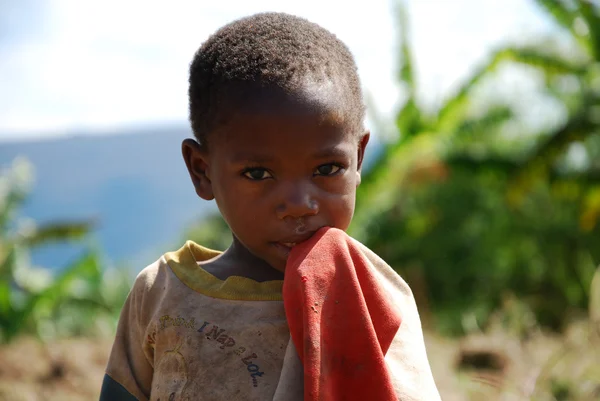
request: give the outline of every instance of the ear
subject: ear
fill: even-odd
[[[185,162],[197,195],[203,199],[208,200],[214,199],[214,196],[210,179],[207,173],[208,166],[208,155],[206,150],[202,148],[194,139],[185,139],[182,144],[182,154]]]
[[[370,132],[366,131],[361,137],[359,141],[358,147],[357,170],[356,175],[357,173],[357,187],[361,182],[361,171],[364,159],[365,150],[370,138]]]

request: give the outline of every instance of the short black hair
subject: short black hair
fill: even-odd
[[[290,90],[303,78],[327,79],[342,87],[341,103],[345,120],[354,130],[362,130],[365,111],[360,83],[354,58],[347,47],[335,35],[318,25],[303,18],[283,13],[261,13],[234,21],[218,30],[198,49],[190,66],[189,85],[189,118],[194,135],[201,144],[205,143],[208,134],[226,120],[231,97],[239,96],[235,93],[243,83],[257,87],[272,87]]]

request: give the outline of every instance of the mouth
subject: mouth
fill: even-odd
[[[288,251],[295,247],[297,245],[309,239],[314,234],[314,230],[301,236],[296,235],[296,236],[284,238],[283,240],[273,242],[274,245]]]
[[[294,247],[300,243],[301,242],[274,242],[273,245],[282,250],[286,253],[289,253]]]

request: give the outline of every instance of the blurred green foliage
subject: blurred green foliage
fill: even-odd
[[[191,240],[207,248],[215,250],[223,251],[231,245],[232,241],[232,234],[227,224],[220,214],[211,214],[203,219],[199,222],[190,226],[184,234],[185,240]]]
[[[418,104],[412,67],[413,63],[404,8],[400,5],[400,81],[408,97],[395,119],[400,139],[387,145],[379,161],[365,176],[359,192],[359,204],[351,231],[405,276],[416,292],[425,293],[437,327],[447,333],[460,334],[475,328],[484,328],[493,312],[506,306],[506,300],[515,295],[543,326],[560,330],[574,312],[587,310],[592,277],[600,260],[600,142],[598,113],[600,109],[600,44],[598,7],[587,1],[539,1],[539,4],[561,31],[553,38],[527,46],[501,48],[436,110],[425,112]],[[520,65],[542,77],[545,83],[544,94],[563,106],[565,118],[549,130],[535,132],[514,122],[519,109],[512,104],[506,104],[482,101],[478,88],[497,78],[497,70],[508,65]]]
[[[85,221],[61,222],[39,225],[32,221],[19,218],[17,214],[22,203],[26,200],[32,180],[32,167],[26,160],[16,159],[11,167],[0,173],[0,342],[7,342],[22,334],[34,334],[45,341],[59,336],[112,334],[118,313],[129,290],[129,280],[125,273],[103,268],[101,254],[90,245],[86,252],[67,266],[57,271],[31,265],[29,255],[30,249],[53,242],[80,241],[87,239],[93,223]]]

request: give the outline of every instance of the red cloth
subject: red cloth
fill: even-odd
[[[400,314],[386,296],[373,272],[371,264],[354,241],[339,229],[323,228],[307,241],[293,248],[287,262],[283,287],[284,304],[291,336],[304,368],[304,400],[333,401],[371,400],[384,401],[397,399],[384,359],[386,353],[401,324]]]

